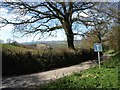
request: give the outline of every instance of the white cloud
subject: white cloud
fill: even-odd
[[[7,13],[9,11],[5,8],[0,8],[0,16],[1,16]]]
[[[24,20],[29,19],[32,17],[28,15],[24,16],[21,16],[20,19]]]
[[[8,10],[5,8],[0,8],[0,17],[7,19],[11,19],[12,18],[16,16],[13,14],[8,14]]]
[[[74,14],[73,12],[72,18],[76,18],[77,16],[82,17],[89,17],[89,16],[86,11],[84,14],[84,12],[80,12],[80,13],[75,12]]]
[[[14,25],[8,25],[4,27],[3,27],[1,31],[0,29],[0,39],[4,40],[6,42],[9,37],[11,40],[14,40],[20,43],[25,42],[31,42],[32,40],[37,41],[38,41],[40,36],[40,34],[38,34],[35,38],[34,35],[26,36],[25,36],[21,38],[13,37],[13,32],[12,34],[13,26]],[[66,38],[66,37],[63,30],[60,30],[56,33],[54,30],[53,35],[56,35],[56,37],[53,36],[52,38],[52,36],[48,37],[49,36],[47,32],[47,35],[44,35],[44,37],[40,39],[40,41],[52,41],[65,40]],[[21,34],[22,35],[18,34],[20,35],[16,34],[14,35],[19,36],[23,35]]]
[[[0,33],[0,39],[4,40],[5,41],[9,38],[13,37],[12,36],[12,33],[11,32],[13,28],[13,25],[6,25],[6,26],[1,28]]]
[[[34,35],[27,36],[20,38],[15,38],[13,37],[15,41],[19,42],[20,43],[26,42],[30,42],[34,40],[35,41],[61,41],[66,39],[66,37],[63,31],[61,30],[57,32],[58,33],[53,32],[54,35],[55,33],[56,37],[53,36],[52,38],[52,36],[48,37],[49,35],[48,34],[44,35],[45,36],[39,39],[40,35],[39,33],[35,38]]]
[[[90,16],[84,13],[82,11],[79,15],[83,17],[88,17]]]
[[[32,17],[29,15],[24,15],[26,16],[20,15],[17,13],[15,13],[15,10],[14,10],[9,13],[8,14],[8,10],[5,8],[0,8],[0,17],[3,18],[4,18],[11,21],[16,20],[14,19],[18,18],[22,20],[30,19]]]
[[[3,29],[0,31],[6,32],[7,31],[11,31],[13,29],[13,25],[9,25],[11,24],[7,25],[1,28]]]

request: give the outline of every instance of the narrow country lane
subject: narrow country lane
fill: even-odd
[[[34,88],[39,85],[41,84],[50,82],[51,80],[55,80],[64,76],[66,76],[72,74],[73,72],[77,72],[87,69],[96,65],[96,64],[90,61],[86,61],[86,62],[81,63],[77,65],[72,66],[58,69],[44,72],[37,73],[26,75],[16,76],[4,78],[3,76],[2,81],[2,88]]]

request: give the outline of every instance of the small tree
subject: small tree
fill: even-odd
[[[6,42],[8,43],[12,43],[12,39],[8,38]]]

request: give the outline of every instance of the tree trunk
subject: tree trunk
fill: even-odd
[[[63,22],[61,21],[63,27],[66,34],[67,40],[68,48],[71,49],[75,50],[74,43],[74,37],[72,29],[72,26],[69,21],[66,20],[66,22]]]
[[[69,13],[66,12],[66,14],[64,18],[64,20],[60,20],[65,32],[67,39],[68,48],[71,49],[75,50],[74,43],[74,37],[72,29],[72,25],[71,21],[72,17],[72,14],[71,9]]]
[[[99,31],[97,36],[99,40],[98,43],[102,43],[102,40],[100,32]]]
[[[74,38],[73,34],[67,33],[66,37],[67,35],[67,38],[68,48],[75,50],[74,43]]]
[[[72,29],[71,24],[67,23],[65,23],[65,31],[67,39],[68,47],[69,48],[75,50],[74,43],[74,37]]]

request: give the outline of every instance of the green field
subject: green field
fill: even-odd
[[[118,71],[119,64],[118,62],[120,58],[119,56],[116,56],[114,57],[110,60],[108,60],[103,63],[102,64],[100,69],[99,70],[98,66],[92,68],[78,73],[75,73],[69,76],[64,76],[66,77],[61,78],[56,81],[40,86],[39,85],[39,89],[46,89],[44,88],[48,89],[53,88],[56,90],[60,89],[59,90],[63,89],[67,88],[65,89],[72,88],[120,88],[119,84],[118,86],[118,80],[119,82],[118,77],[119,76]]]

